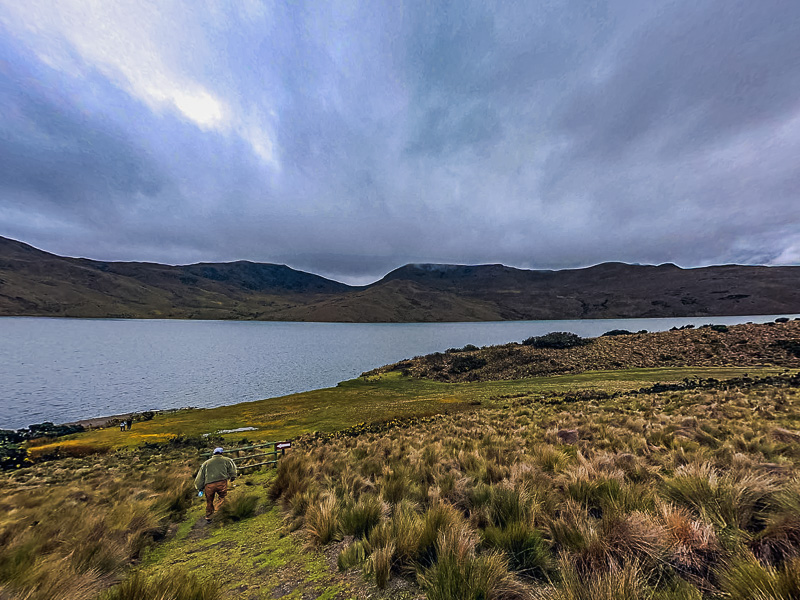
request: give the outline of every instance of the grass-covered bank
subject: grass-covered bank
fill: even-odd
[[[23,598],[31,600],[65,598],[76,600],[93,598],[138,559],[145,548],[168,535],[173,524],[182,520],[194,496],[190,478],[195,466],[194,453],[171,451],[141,451],[135,454],[118,454],[96,455],[86,458],[68,458],[11,472],[0,479],[3,491],[0,501],[0,598]]]
[[[381,391],[407,400],[384,408],[388,418],[453,397],[467,409],[429,419],[410,420],[372,431],[351,427],[347,437],[304,435],[273,483],[273,471],[248,476],[234,489],[225,522],[203,529],[200,501],[192,500],[191,477],[200,460],[196,449],[117,447],[103,454],[45,462],[2,475],[4,496],[0,518],[0,599],[13,600],[47,598],[121,600],[159,598],[169,581],[179,588],[168,600],[214,600],[221,597],[419,598],[420,585],[430,598],[466,598],[464,588],[488,590],[485,598],[524,597],[534,594],[576,598],[629,584],[640,598],[714,597],[740,569],[772,586],[785,584],[796,537],[790,499],[796,475],[798,415],[796,390],[773,386],[736,390],[695,390],[605,398],[606,394],[697,376],[721,378],[778,373],[775,369],[635,370],[459,385],[417,381],[398,374],[350,382],[304,399],[318,411]],[[669,563],[668,526],[655,508],[673,504],[688,532],[709,542],[711,551],[688,548],[688,559],[706,580],[684,580],[679,567]],[[606,547],[615,526],[645,535],[653,525],[655,562],[672,570],[652,572],[638,546]],[[667,483],[685,471],[690,479],[684,501],[666,495]],[[357,403],[335,417],[350,426],[364,419]],[[600,576],[610,557],[621,565],[615,579]],[[594,589],[568,588],[574,572],[576,585],[591,581]],[[142,430],[139,423],[131,432],[106,431],[123,436]],[[688,595],[669,596],[670,585]],[[578,443],[564,444],[573,432]],[[455,585],[448,597],[440,588]]]
[[[286,507],[290,526],[303,528],[320,547],[342,540],[346,543],[338,558],[341,569],[360,572],[381,587],[401,577],[419,582],[429,598],[446,600],[539,598],[556,599],[788,599],[800,597],[800,389],[760,384],[725,390],[698,390],[623,396],[609,400],[590,398],[565,404],[507,400],[507,406],[454,415],[412,427],[319,442],[281,463],[272,495]]]
[[[31,442],[28,451],[33,459],[51,459],[0,475],[0,600],[217,600],[223,597],[266,598],[430,598],[436,600],[540,598],[550,599],[779,599],[800,597],[800,396],[797,376],[787,376],[786,361],[771,355],[760,362],[754,354],[742,365],[730,365],[721,351],[716,364],[588,371],[517,379],[447,382],[416,378],[406,369],[369,374],[329,389],[225,407],[160,414],[125,431],[109,428]],[[293,438],[297,443],[278,470],[243,476],[215,523],[207,528],[190,482],[201,459],[195,444],[217,444],[219,430],[255,428],[222,436],[225,446],[240,440]],[[767,343],[776,352],[793,351],[793,339],[777,346]],[[449,355],[467,357],[462,366],[475,365],[470,349]],[[575,349],[557,349],[566,365]]]
[[[396,371],[373,375],[344,382],[335,387],[275,398],[210,409],[192,409],[157,415],[151,420],[135,423],[133,429],[123,432],[115,427],[92,430],[51,441],[44,440],[29,449],[34,459],[55,455],[82,455],[93,452],[163,443],[177,437],[196,438],[219,431],[250,427],[254,430],[220,436],[227,441],[287,439],[315,431],[332,432],[366,421],[383,421],[397,418],[473,410],[477,405],[486,406],[502,405],[509,396],[536,396],[585,389],[600,389],[610,391],[631,390],[657,382],[674,382],[696,377],[726,379],[747,374],[759,376],[782,372],[782,367],[681,367],[661,369],[637,369],[591,372],[514,380],[450,383],[407,377]]]
[[[418,357],[376,369],[372,373],[401,371],[415,377],[448,382],[502,380],[617,369],[654,368],[779,365],[800,369],[800,321],[782,318],[770,323],[758,324],[689,326],[662,332],[631,332],[614,329],[599,337],[583,339],[569,332],[556,332],[527,339],[522,342],[482,348],[471,346]]]

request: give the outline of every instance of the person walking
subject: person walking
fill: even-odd
[[[214,501],[216,496],[220,498],[219,507],[223,503],[227,495],[228,487],[228,480],[234,481],[237,475],[236,467],[233,460],[223,456],[224,448],[218,447],[213,450],[212,457],[203,463],[195,479],[195,486],[198,491],[204,493],[206,497],[206,522],[210,522],[215,510]]]

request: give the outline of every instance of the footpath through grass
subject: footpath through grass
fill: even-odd
[[[343,600],[356,597],[352,583],[332,570],[321,552],[305,548],[302,540],[296,535],[284,534],[283,514],[267,497],[267,488],[274,477],[274,471],[268,470],[240,477],[235,488],[229,490],[228,503],[209,526],[203,518],[205,502],[198,500],[189,511],[174,538],[154,548],[145,556],[139,569],[147,577],[168,576],[177,569],[215,580],[224,598],[283,598],[287,600],[313,597],[322,600]],[[253,508],[254,515],[241,514],[243,504]]]
[[[658,382],[674,382],[693,377],[726,379],[747,374],[762,376],[781,372],[781,367],[681,367],[677,368],[639,369],[604,371],[517,380],[464,383],[448,383],[405,377],[396,372],[345,381],[335,387],[210,409],[192,409],[158,415],[151,421],[135,423],[131,431],[121,432],[114,427],[89,431],[64,438],[52,444],[38,447],[35,452],[46,454],[61,448],[68,452],[72,447],[77,452],[100,448],[114,449],[167,441],[178,436],[195,437],[220,431],[252,427],[256,430],[221,435],[227,441],[288,439],[312,431],[331,432],[365,421],[372,422],[397,418],[463,411],[479,403],[483,406],[501,406],[509,396],[534,395],[566,392],[582,389],[602,389],[610,392],[636,389]]]

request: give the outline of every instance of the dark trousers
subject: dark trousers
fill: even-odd
[[[215,496],[219,496],[219,502],[217,508],[222,505],[227,494],[228,488],[228,480],[222,480],[206,484],[204,489],[204,493],[206,497],[206,518],[210,518],[215,511],[214,500],[215,502]]]

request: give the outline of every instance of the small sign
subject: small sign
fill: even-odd
[[[276,449],[279,450],[284,449],[291,448],[291,442],[278,442],[280,443],[276,443]]]

